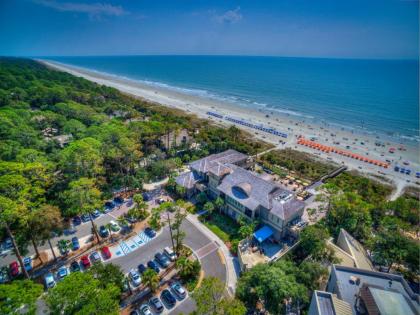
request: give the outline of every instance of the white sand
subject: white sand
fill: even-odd
[[[94,82],[116,88],[125,93],[167,106],[174,107],[223,124],[231,125],[232,123],[206,115],[206,111],[213,111],[223,115],[227,115],[248,120],[254,123],[261,123],[288,134],[288,138],[284,139],[261,131],[238,125],[237,126],[246,130],[260,139],[274,144],[280,148],[290,147],[294,149],[311,153],[323,158],[340,164],[344,164],[351,169],[355,169],[370,175],[376,175],[383,176],[400,188],[407,185],[417,185],[416,180],[420,185],[420,180],[415,178],[415,172],[420,171],[419,154],[419,145],[404,145],[406,151],[397,150],[402,145],[376,136],[340,129],[324,123],[315,124],[304,120],[299,120],[294,116],[266,109],[243,107],[229,103],[181,93],[174,90],[145,84],[137,81],[124,79],[110,75],[48,61],[40,61],[52,67],[89,80]],[[307,137],[316,136],[319,143],[336,147],[385,162],[390,161],[390,167],[387,169],[348,158],[332,153],[324,153],[296,144],[297,137],[301,135]],[[411,175],[400,174],[394,171],[394,165],[402,166],[404,161],[408,162],[412,171]],[[379,147],[375,145],[375,141],[381,141],[386,147]],[[394,154],[388,152],[390,147],[398,148]],[[286,144],[280,144],[278,140],[285,140]],[[346,149],[347,145],[351,149]]]

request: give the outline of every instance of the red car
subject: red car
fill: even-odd
[[[90,267],[91,265],[90,261],[87,255],[81,257],[81,262],[84,268],[86,269]]]
[[[112,255],[109,249],[109,247],[105,246],[103,247],[102,247],[101,251],[103,256],[104,256],[105,259],[107,259],[111,258]]]
[[[12,277],[16,277],[19,273],[19,266],[17,262],[16,261],[12,261],[14,262],[10,263],[9,267],[10,269],[10,273]]]

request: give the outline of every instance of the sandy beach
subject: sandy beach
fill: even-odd
[[[419,153],[419,146],[415,144],[399,143],[381,136],[346,129],[323,122],[316,123],[280,112],[261,108],[240,107],[239,105],[182,93],[178,91],[144,83],[75,67],[42,60],[43,63],[58,70],[67,72],[94,82],[116,88],[125,93],[167,106],[174,107],[221,124],[228,125],[235,124],[226,120],[207,115],[208,110],[221,115],[244,119],[254,124],[261,124],[287,134],[287,139],[263,131],[237,124],[235,125],[246,130],[260,139],[272,143],[280,149],[289,147],[294,149],[311,153],[323,159],[345,165],[350,169],[354,169],[364,173],[369,176],[382,177],[391,182],[397,187],[393,197],[398,196],[405,186],[411,185],[416,187],[420,186],[420,179],[416,178],[416,172],[420,172]],[[298,144],[297,139],[301,136],[313,140],[318,143],[354,153],[370,159],[374,159],[389,164],[388,168],[378,166],[331,152],[327,153],[309,148]],[[411,174],[403,174],[394,170],[395,166],[411,169]],[[394,153],[390,153],[390,148],[395,148]]]

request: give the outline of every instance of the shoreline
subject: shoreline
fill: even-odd
[[[169,107],[176,108],[204,119],[229,126],[233,124],[238,127],[247,131],[258,139],[274,144],[278,149],[289,148],[310,153],[326,160],[346,165],[350,169],[354,169],[366,174],[383,176],[392,181],[398,187],[405,187],[419,180],[415,178],[415,173],[420,171],[419,154],[418,144],[409,145],[404,144],[405,151],[397,150],[402,144],[377,135],[361,133],[336,127],[331,123],[323,121],[317,124],[307,118],[298,119],[290,114],[278,112],[274,109],[263,108],[255,109],[214,99],[183,93],[176,90],[152,84],[148,84],[141,82],[74,66],[45,60],[36,60],[47,66],[104,85],[116,88],[122,92],[128,94]],[[297,140],[300,135],[308,139],[312,138],[323,145],[333,146],[343,150],[348,150],[371,159],[379,160],[390,165],[387,169],[331,153],[320,152],[298,144]],[[215,117],[207,115],[208,110],[221,115],[244,119],[255,124],[261,124],[267,127],[273,128],[288,135],[287,139]],[[412,175],[401,174],[394,171],[394,165],[403,166],[403,162],[408,162]],[[396,147],[395,153],[388,152],[391,147]],[[284,145],[278,141],[285,141]],[[377,142],[383,144],[378,147]]]

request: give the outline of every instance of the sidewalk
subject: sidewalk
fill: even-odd
[[[186,219],[191,223],[210,239],[218,245],[224,257],[226,264],[227,289],[229,295],[233,296],[235,292],[236,288],[237,281],[239,273],[239,263],[236,257],[232,256],[229,250],[222,240],[212,232],[204,225],[199,221],[197,215],[189,214]]]

